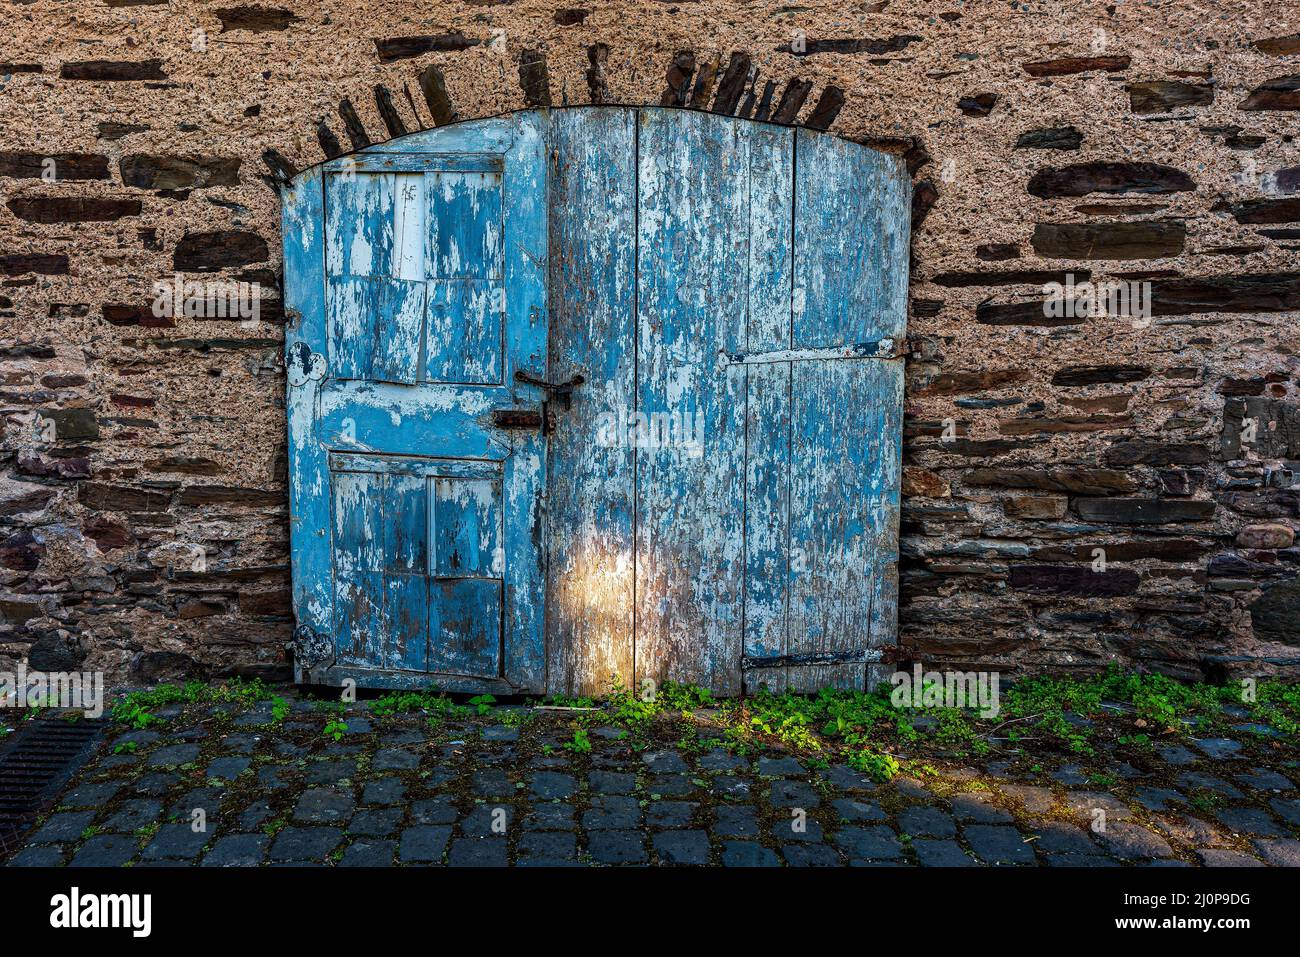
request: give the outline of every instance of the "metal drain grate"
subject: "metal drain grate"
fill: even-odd
[[[103,720],[83,718],[70,722],[56,712],[24,723],[0,748],[0,862],[17,851],[34,818],[52,801],[90,754],[104,727]]]

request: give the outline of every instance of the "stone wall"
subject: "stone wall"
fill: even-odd
[[[1094,669],[1113,659],[1187,676],[1294,671],[1300,655],[1300,550],[1293,546],[1300,493],[1292,472],[1300,458],[1300,123],[1300,4],[1235,2],[812,2],[807,4],[625,1],[564,8],[528,0],[473,0],[432,5],[334,0],[251,6],[159,0],[36,0],[0,9],[0,534],[0,665],[105,668],[120,682],[205,672],[284,674],[289,630],[277,180],[328,156],[438,123],[530,106],[602,102],[678,104],[810,125],[906,155],[915,183],[901,625],[907,656],[1020,669]],[[266,295],[259,320],[155,316],[153,283],[180,275],[260,283]],[[1150,282],[1151,318],[1044,314],[1044,282]]]

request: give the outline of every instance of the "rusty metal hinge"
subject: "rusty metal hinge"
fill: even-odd
[[[734,365],[762,364],[798,361],[877,358],[882,359],[895,359],[904,355],[907,342],[885,337],[884,339],[831,347],[788,349],[745,353],[720,351],[720,359],[723,366]]]
[[[768,656],[743,656],[741,662],[742,669],[749,669],[807,665],[854,664],[879,662],[885,657],[881,649],[862,649],[848,651]]]

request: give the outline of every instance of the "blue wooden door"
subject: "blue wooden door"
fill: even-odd
[[[571,409],[560,412],[550,443],[548,685],[553,691],[603,691],[612,673],[638,689],[645,680],[696,681],[724,694],[759,685],[808,689],[830,684],[863,687],[882,647],[896,641],[897,546],[908,240],[908,180],[898,159],[822,134],[685,110],[607,108],[561,111],[553,118],[551,377],[585,376]],[[627,426],[608,436],[610,419]]]
[[[296,181],[285,208],[286,295],[293,310],[288,338],[292,537],[300,680],[336,684],[348,678],[374,686],[438,685],[451,690],[540,690],[543,673],[541,512],[545,480],[545,445],[536,411],[543,396],[517,380],[517,373],[544,375],[546,366],[545,124],[541,116],[522,114],[420,134],[325,165]],[[537,421],[520,430],[509,413],[531,413]]]
[[[301,679],[335,683],[350,676],[373,685],[600,693],[611,682],[694,681],[726,694],[750,687],[864,686],[883,646],[895,642],[902,376],[908,245],[908,182],[899,160],[829,136],[695,111],[609,107],[520,114],[414,134],[301,175],[284,208],[293,558]],[[533,382],[582,382],[567,401],[548,403],[554,429],[516,428],[546,397]]]

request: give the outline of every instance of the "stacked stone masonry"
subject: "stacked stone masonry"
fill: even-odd
[[[0,666],[104,669],[118,682],[233,673],[285,676],[290,631],[277,182],[325,158],[433,125],[523,108],[601,103],[664,104],[812,126],[904,155],[915,181],[900,611],[904,658],[1014,670],[1096,670],[1112,660],[1191,678],[1296,673],[1300,655],[1300,357],[1300,4],[890,1],[858,5],[631,1],[564,8],[541,2],[450,2],[425,9],[383,0],[242,6],[149,0],[33,0],[0,9],[0,438]],[[175,277],[259,283],[264,295],[258,320],[155,315],[154,284]],[[1150,282],[1150,318],[1047,314],[1044,283]]]

